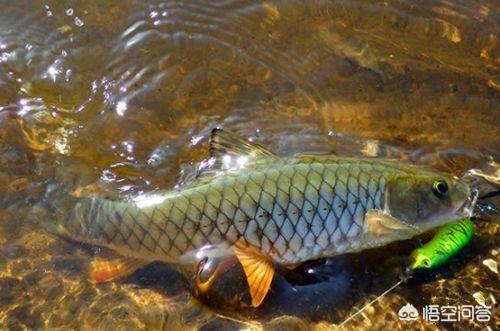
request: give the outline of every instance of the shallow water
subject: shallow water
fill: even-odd
[[[56,174],[58,179],[77,185],[95,184],[98,193],[122,196],[178,185],[207,155],[206,141],[212,127],[219,126],[243,134],[284,156],[299,152],[334,152],[340,155],[363,155],[396,158],[459,174],[470,168],[490,169],[500,158],[499,9],[496,1],[423,1],[416,5],[411,1],[173,1],[18,1],[0,1],[0,195],[18,190],[18,199],[24,199],[22,187]],[[96,286],[87,281],[88,249],[45,233],[38,224],[25,221],[22,211],[0,211],[0,329],[243,329],[330,329],[395,283],[405,257],[419,244],[414,240],[355,255],[339,257],[320,266],[312,266],[315,277],[291,274],[277,277],[270,299],[258,311],[242,308],[214,295],[209,301],[191,296],[184,276],[164,265],[151,265],[123,282]],[[489,324],[400,322],[396,312],[409,301],[418,308],[431,304],[448,305],[477,304],[479,292],[491,306],[499,299],[498,275],[482,263],[489,258],[498,261],[498,222],[479,222],[473,242],[453,263],[432,274],[404,283],[345,325],[345,329],[415,328],[428,329],[466,329],[499,326],[498,309]],[[225,295],[238,288],[237,284],[219,292]]]

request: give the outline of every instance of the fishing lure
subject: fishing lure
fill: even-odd
[[[334,328],[337,330],[362,312],[367,308],[396,288],[410,277],[412,277],[412,273],[418,270],[431,270],[446,263],[454,256],[462,250],[470,241],[473,235],[474,225],[470,218],[464,218],[440,228],[431,240],[423,246],[414,250],[411,254],[412,262],[406,270],[405,276],[392,286],[346,319]]]
[[[418,270],[431,270],[446,263],[454,256],[462,250],[470,241],[473,235],[474,225],[470,218],[464,218],[457,221],[441,227],[430,241],[423,246],[414,250],[411,254],[412,261],[405,271],[404,276],[392,286],[346,319],[334,328],[336,330],[343,326],[370,306],[392,291],[409,278],[411,278],[413,273]]]
[[[411,254],[412,261],[409,267],[410,271],[428,269],[433,269],[446,263],[469,243],[473,235],[474,225],[470,218],[465,218],[449,224],[438,230],[433,239],[420,248],[414,250]]]

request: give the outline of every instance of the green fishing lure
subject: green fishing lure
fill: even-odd
[[[474,225],[472,221],[468,218],[465,218],[449,224],[439,229],[431,241],[430,241],[423,246],[414,250],[411,254],[412,261],[409,267],[410,270],[414,270],[433,269],[446,263],[469,243],[473,235]]]

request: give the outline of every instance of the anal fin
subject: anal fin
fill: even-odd
[[[274,276],[275,270],[274,266],[269,257],[256,247],[252,246],[240,241],[235,244],[234,249],[235,254],[243,268],[246,276],[250,294],[252,299],[252,307],[259,307],[265,298],[270,288]]]
[[[122,256],[106,254],[105,256],[98,256],[94,257],[91,266],[89,277],[93,283],[101,283],[113,281],[122,278],[124,278],[132,274],[139,269],[150,263],[151,262],[132,258],[121,257]]]

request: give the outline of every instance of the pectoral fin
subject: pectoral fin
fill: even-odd
[[[147,261],[124,257],[116,255],[107,254],[104,256],[95,256],[91,264],[90,279],[93,283],[100,283],[107,282],[126,277],[132,274],[139,269],[150,263],[151,262]]]
[[[249,287],[249,291],[252,299],[252,306],[257,308],[261,304],[268,292],[275,272],[274,266],[269,257],[265,255],[262,251],[255,247],[244,243],[239,242],[234,245],[234,252],[243,268],[246,276]]]
[[[420,232],[418,228],[407,223],[397,219],[386,213],[377,209],[373,209],[368,211],[365,215],[365,223],[367,226],[369,231],[374,234],[386,234],[392,232],[400,231],[418,234]]]
[[[294,270],[296,269],[303,264],[302,262],[300,263],[298,263],[286,265],[283,267],[289,270]]]

